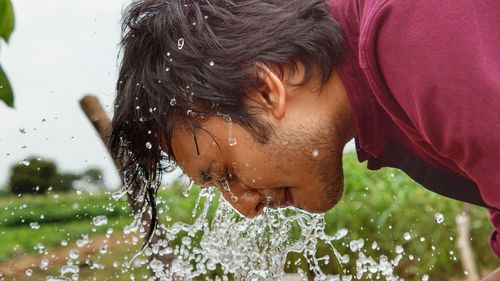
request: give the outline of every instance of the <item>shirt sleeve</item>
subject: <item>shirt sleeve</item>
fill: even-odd
[[[370,73],[379,73],[380,77],[376,81],[384,81],[379,87],[384,88],[400,106],[408,120],[425,142],[442,157],[451,161],[463,174],[476,183],[485,202],[493,208],[500,209],[500,30],[500,1],[386,1],[385,5],[381,6],[373,20],[367,23],[366,48],[360,50],[362,56],[370,51],[375,54],[370,65],[375,65],[379,69],[369,69]],[[490,238],[491,246],[500,258],[500,215],[498,211],[490,210],[490,220],[496,229]]]

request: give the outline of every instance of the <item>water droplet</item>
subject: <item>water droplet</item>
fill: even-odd
[[[312,153],[312,157],[315,158],[317,158],[319,155],[319,150],[318,149],[314,149]]]
[[[429,275],[425,274],[423,275],[421,280],[424,281],[428,281],[429,279]]]
[[[170,102],[170,106],[176,106],[177,102],[175,98],[173,98]]]
[[[231,198],[232,201],[236,203],[237,201],[238,203],[238,197],[234,195],[232,195]]]
[[[229,146],[233,147],[237,145],[237,143],[238,143],[236,138],[232,136],[228,139]]]
[[[342,228],[338,230],[334,236],[334,240],[339,240],[343,238],[348,234],[348,230],[346,228]]]
[[[69,258],[75,260],[79,258],[79,251],[75,249],[73,249],[69,251]]]
[[[184,38],[180,38],[178,41],[178,49],[181,50],[184,46],[185,41]]]
[[[74,265],[64,265],[60,270],[61,275],[65,275],[69,273],[74,274],[78,273],[79,271],[79,267]]]
[[[403,236],[404,240],[409,241],[411,238],[411,234],[407,232],[405,232]]]
[[[22,128],[20,128],[19,131],[21,134],[26,134],[26,129]]]
[[[166,72],[169,72],[170,70],[170,68],[168,66],[166,69]]]
[[[71,281],[73,280],[68,277],[62,276],[48,276],[46,280],[47,281]]]
[[[30,161],[26,159],[25,159],[20,163],[25,166],[29,166],[30,165]]]
[[[26,275],[28,276],[32,276],[33,272],[33,270],[31,269],[27,269],[25,272]]]
[[[150,142],[146,142],[145,147],[149,150],[153,149],[152,148],[152,144]]]
[[[87,245],[87,243],[88,245],[90,241],[88,237],[88,236],[85,235],[82,239],[77,240],[76,243],[77,247],[81,248]]]
[[[42,259],[40,262],[39,266],[41,270],[47,270],[49,265],[49,263],[48,259]]]
[[[214,61],[210,61],[209,64],[209,65],[213,67],[214,65],[215,67],[215,62]]]
[[[404,251],[404,249],[401,245],[397,245],[395,250],[397,254],[402,254]]]
[[[93,218],[93,224],[96,226],[102,226],[107,224],[108,222],[108,218],[105,216],[100,215],[102,216],[97,216]]]
[[[40,225],[36,222],[32,222],[29,224],[31,229],[37,230],[40,229]]]
[[[104,254],[108,253],[108,249],[105,245],[104,247],[101,247],[99,251],[100,254]]]
[[[164,266],[164,264],[160,261],[156,259],[154,259],[149,263],[150,267],[153,272],[161,272],[163,270]]]
[[[439,213],[436,213],[435,215],[435,219],[436,223],[440,224],[443,223],[444,219],[444,218],[443,214]]]
[[[364,240],[362,239],[357,239],[359,240],[354,240],[350,242],[349,246],[351,250],[351,251],[355,252],[363,248],[364,244]]]

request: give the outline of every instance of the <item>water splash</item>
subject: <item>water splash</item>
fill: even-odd
[[[186,198],[188,197],[193,187],[195,182],[193,180],[189,179],[189,183],[187,187],[183,192],[182,195]]]
[[[127,193],[131,192],[132,187],[130,186],[132,185],[125,185],[117,191],[112,194],[111,196],[113,200],[117,201],[127,194]]]
[[[349,230],[341,228],[333,235],[328,235],[325,231],[326,224],[323,214],[312,214],[293,208],[289,208],[274,210],[265,208],[263,214],[254,219],[244,219],[224,199],[215,200],[217,192],[212,189],[201,189],[193,214],[199,213],[193,224],[178,222],[169,227],[161,227],[165,238],[152,245],[134,258],[139,258],[140,255],[151,256],[152,252],[167,254],[173,253],[177,258],[170,265],[153,258],[147,265],[158,280],[173,280],[177,278],[188,280],[204,276],[217,269],[224,273],[220,280],[280,280],[284,278],[287,256],[291,253],[297,253],[305,259],[309,270],[315,276],[315,280],[348,280],[366,278],[374,278],[394,281],[401,279],[393,272],[405,253],[396,248],[397,255],[392,259],[383,255],[377,258],[370,257],[362,250],[366,242],[362,239],[342,243],[350,248],[357,255],[355,272],[344,271],[341,275],[328,275],[322,271],[320,264],[330,263],[332,259],[343,265],[351,261],[350,255],[342,255],[335,245],[335,241],[346,239]],[[320,242],[328,245],[332,253],[318,257],[317,247]],[[217,203],[218,207],[212,220],[208,219],[210,206]],[[307,275],[300,268],[298,273],[307,279]],[[181,243],[174,246],[173,240],[180,238]]]

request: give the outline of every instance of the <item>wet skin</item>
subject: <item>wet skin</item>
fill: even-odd
[[[220,116],[207,117],[196,132],[199,149],[198,155],[191,129],[183,124],[175,124],[172,143],[177,165],[193,180],[202,186],[216,186],[220,188],[224,197],[238,211],[246,217],[256,217],[264,206],[277,207],[293,206],[312,212],[325,212],[334,206],[340,199],[343,190],[342,153],[345,144],[355,136],[354,123],[349,103],[341,79],[334,72],[322,89],[318,87],[316,75],[310,83],[302,86],[291,86],[302,79],[303,72],[300,66],[298,72],[291,74],[286,72],[283,80],[266,67],[260,66],[259,73],[263,83],[261,88],[248,94],[247,102],[265,109],[256,113],[259,117],[271,124],[274,132],[268,142],[264,144],[259,142],[246,130],[237,124],[228,124],[227,120]],[[233,143],[234,138],[238,143]]]

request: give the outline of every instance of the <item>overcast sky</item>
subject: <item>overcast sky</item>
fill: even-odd
[[[0,102],[0,187],[6,185],[10,166],[31,155],[56,160],[61,170],[77,172],[93,166],[101,167],[105,172],[105,178],[108,185],[119,185],[118,177],[106,151],[89,122],[79,108],[78,100],[86,93],[92,93],[98,96],[102,103],[108,107],[112,104],[117,71],[117,59],[120,30],[119,24],[122,11],[131,0],[43,0],[13,0],[16,19],[16,26],[9,45],[1,44],[0,61],[10,80],[15,92],[15,109],[10,109]],[[25,129],[26,133],[22,134],[19,129]]]

